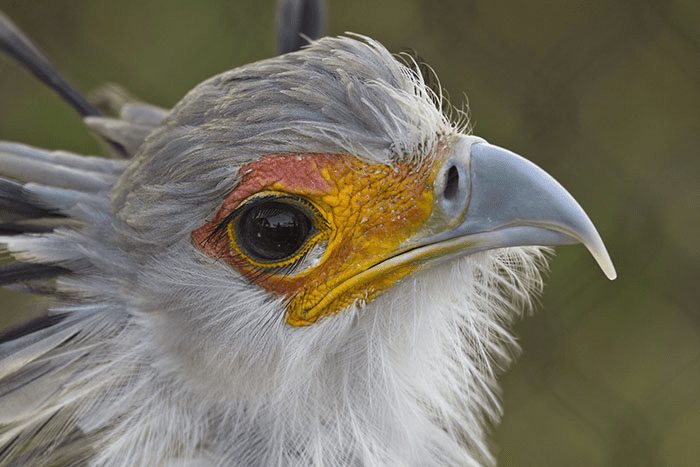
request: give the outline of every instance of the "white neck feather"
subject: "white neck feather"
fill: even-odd
[[[176,318],[176,309],[158,316],[147,311],[145,335],[161,332],[163,340],[121,342],[133,351],[125,353],[124,366],[141,381],[126,394],[86,416],[83,428],[93,429],[115,416],[116,408],[132,407],[109,432],[101,459],[105,465],[157,465],[156,459],[190,459],[197,465],[231,464],[234,451],[240,465],[283,466],[440,466],[453,465],[476,466],[493,464],[485,437],[488,428],[501,417],[496,377],[508,364],[518,347],[506,328],[528,303],[530,294],[542,288],[539,272],[545,261],[540,248],[515,248],[484,253],[429,269],[429,274],[416,274],[364,307],[352,309],[302,329],[272,323],[269,331],[277,334],[274,340],[250,336],[250,340],[217,348],[216,342],[233,323],[218,322],[218,337]],[[261,317],[280,305],[261,296],[255,312]],[[200,339],[201,360],[191,358],[192,339]],[[143,361],[144,352],[154,356],[153,361],[136,368],[127,362]],[[261,342],[277,341],[275,348],[257,346]],[[126,463],[124,452],[135,453]],[[178,348],[189,349],[180,355]]]

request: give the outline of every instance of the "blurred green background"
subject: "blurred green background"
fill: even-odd
[[[538,311],[518,325],[524,355],[503,378],[505,417],[491,438],[500,466],[700,466],[700,187],[700,1],[583,1],[389,0],[328,1],[329,35],[351,31],[372,36],[394,51],[413,49],[435,69],[456,105],[467,99],[476,134],[533,160],[557,178],[586,208],[607,244],[620,276],[615,282],[608,282],[582,246],[558,248]],[[137,97],[169,108],[195,84],[216,73],[274,55],[273,1],[243,0],[217,1],[0,0],[0,8],[25,30],[79,88],[88,92],[106,81],[121,83]],[[9,60],[0,59],[0,138],[82,153],[102,152],[70,108]],[[2,328],[29,317],[22,294],[2,293]]]

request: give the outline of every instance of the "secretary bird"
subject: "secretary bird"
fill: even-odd
[[[584,244],[610,279],[616,274],[603,242],[583,209],[559,183],[532,163],[471,133],[435,87],[428,86],[419,65],[392,55],[377,41],[357,35],[314,40],[303,49],[243,66],[203,81],[169,111],[138,102],[123,103],[116,118],[106,117],[69,85],[7,17],[0,16],[0,46],[63,96],[118,158],[90,157],[7,142],[0,146],[0,193],[0,241],[17,261],[0,269],[0,284],[52,297],[46,316],[0,336],[0,466],[478,466],[494,464],[485,435],[501,414],[496,376],[510,363],[517,345],[508,328],[541,290],[550,245]],[[281,14],[281,29],[305,30]]]

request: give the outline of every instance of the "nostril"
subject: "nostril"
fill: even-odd
[[[440,212],[450,218],[457,219],[464,215],[468,206],[469,199],[470,185],[469,168],[463,161],[455,157],[445,162],[438,177],[434,186],[434,195],[439,204]]]
[[[444,199],[449,200],[453,200],[457,195],[459,191],[459,172],[456,166],[452,165],[448,170],[446,174],[446,181],[444,190],[443,195]]]

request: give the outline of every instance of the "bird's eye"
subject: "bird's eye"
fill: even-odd
[[[312,212],[310,206],[306,206],[302,201],[292,198],[275,198],[266,197],[248,202],[231,226],[238,248],[247,256],[254,261],[266,264],[277,263],[294,257],[303,250],[309,239],[318,232],[314,221],[317,213]]]

